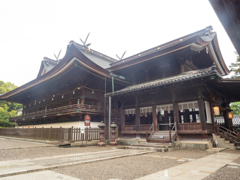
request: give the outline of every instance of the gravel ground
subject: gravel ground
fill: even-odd
[[[98,180],[115,179],[130,180],[141,177],[175,166],[188,162],[188,161],[181,162],[176,159],[170,159],[173,158],[184,158],[195,159],[203,157],[210,154],[206,152],[198,150],[180,150],[176,151],[163,153],[158,152],[144,155],[128,157],[121,158],[103,161],[97,162],[66,167],[54,169],[54,171],[60,173],[74,177],[86,180]]]
[[[240,164],[240,158],[237,159],[232,162],[238,163],[236,164]]]
[[[44,143],[40,143],[34,142],[24,141],[11,139],[5,138],[7,139],[3,138],[0,138],[0,142],[1,146],[0,145],[0,150],[7,149],[16,149],[20,148],[37,147],[52,146],[54,145]]]
[[[1,150],[0,148],[0,161],[12,160],[29,159],[37,158],[42,157],[47,157],[60,155],[71,154],[83,153],[90,152],[104,151],[114,149],[114,147],[108,147],[110,146],[105,147],[89,146],[87,147],[71,147],[67,148],[53,147],[43,147],[35,148],[19,149],[15,149]]]
[[[231,166],[225,166],[214,173],[203,179],[206,180],[239,180],[240,178],[240,168],[235,166],[234,165],[233,167],[237,167],[235,168],[229,168],[231,167],[233,166]]]

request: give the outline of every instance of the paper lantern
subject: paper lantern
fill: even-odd
[[[230,111],[228,114],[229,119],[232,119],[233,117],[233,113]]]
[[[215,117],[216,116],[220,115],[220,111],[218,106],[216,106],[213,108],[214,112]]]

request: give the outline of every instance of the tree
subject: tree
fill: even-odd
[[[235,103],[231,103],[230,106],[230,108],[234,111],[232,111],[234,115],[240,115],[240,102],[233,102]]]
[[[230,71],[233,72],[234,72],[234,75],[230,77],[232,78],[235,79],[240,79],[240,56],[236,53],[237,54],[237,58],[235,63],[231,63],[230,68],[231,68]]]
[[[9,117],[13,117],[17,116],[17,110],[22,108],[22,105],[17,103],[9,102],[1,100],[0,101],[0,128],[1,126],[6,127],[12,127],[13,123],[9,123]],[[8,82],[0,81],[0,94],[4,94],[8,92],[17,88],[17,86],[12,83]]]

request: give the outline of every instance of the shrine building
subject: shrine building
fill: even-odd
[[[214,122],[214,116],[224,116],[225,128],[232,129],[230,102],[240,101],[240,81],[233,79],[224,79],[230,72],[225,63],[220,50],[216,33],[211,26],[198,31],[123,59],[117,60],[70,40],[65,56],[58,61],[44,57],[37,78],[30,82],[12,91],[0,96],[0,100],[4,100],[23,104],[23,111],[22,116],[10,118],[10,122],[16,122],[21,125],[82,121],[85,115],[90,115],[93,122],[103,121],[108,126],[109,120],[118,124],[119,137],[126,139],[145,139],[150,142],[171,142],[175,140],[196,139],[210,139],[215,131]]]

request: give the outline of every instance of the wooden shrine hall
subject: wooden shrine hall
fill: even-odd
[[[219,115],[224,116],[226,128],[232,129],[229,103],[240,100],[240,81],[222,78],[230,73],[222,57],[218,43],[217,36],[210,26],[201,30],[129,57],[117,60],[91,49],[85,45],[81,45],[71,40],[65,55],[62,59],[57,61],[46,58],[42,61],[39,73],[36,79],[10,92],[0,96],[0,100],[4,100],[23,104],[23,111],[22,116],[10,118],[10,121],[20,124],[26,124],[74,121],[82,120],[86,114],[91,115],[93,121],[99,122],[103,120],[107,126],[109,119],[118,125],[119,137],[127,139],[138,138],[153,142],[171,142],[177,139],[210,139],[215,131],[214,116]]]
[[[121,133],[123,138],[146,138],[150,142],[171,142],[176,139],[211,139],[212,135],[215,131],[214,118],[215,114],[224,116],[225,122],[225,127],[232,130],[231,111],[229,107],[230,102],[240,101],[240,80],[223,79],[224,76],[230,73],[222,57],[218,43],[217,34],[213,31],[211,26],[199,31],[145,51],[138,54],[114,63],[108,69],[115,73],[123,75],[128,79],[131,79],[132,85],[112,93],[109,93],[105,96],[113,98],[117,102],[121,102]],[[220,111],[214,113],[214,109]]]

